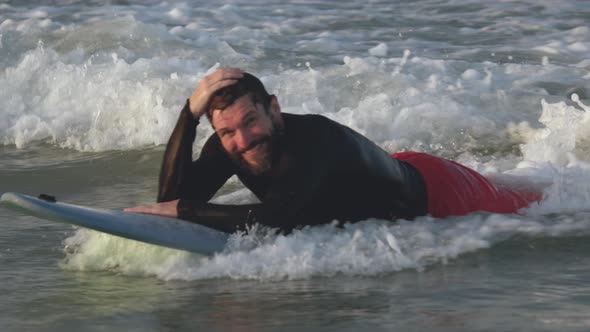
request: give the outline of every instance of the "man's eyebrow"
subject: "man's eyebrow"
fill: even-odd
[[[243,122],[248,120],[251,118],[256,116],[257,114],[257,110],[254,108],[250,108],[250,109],[246,111],[246,112],[240,121],[240,125],[244,123]]]
[[[252,115],[256,116],[257,114],[257,110],[253,109],[249,110],[244,116],[243,119],[247,119],[247,118],[252,116]]]
[[[247,110],[245,116],[244,114],[244,118],[250,115],[251,114],[255,114],[258,110],[254,107],[252,107]]]

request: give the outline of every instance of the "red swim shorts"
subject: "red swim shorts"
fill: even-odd
[[[402,152],[391,155],[396,159],[406,162],[416,168],[423,177],[426,185],[428,200],[428,212],[431,216],[439,218],[455,215],[464,215],[476,211],[484,211],[496,213],[515,213],[520,209],[526,207],[531,203],[540,201],[542,197],[541,193],[503,188],[496,186],[483,176],[475,171],[455,162],[422,153],[412,152]]]

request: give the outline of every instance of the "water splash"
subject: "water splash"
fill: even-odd
[[[274,235],[264,228],[255,228],[248,234],[234,234],[224,252],[208,257],[157,247],[86,230],[80,230],[66,241],[67,248],[77,248],[68,252],[62,267],[79,270],[109,270],[127,274],[152,275],[166,280],[175,279],[189,280],[219,278],[267,280],[300,279],[340,275],[353,276],[377,276],[407,269],[422,270],[434,264],[444,264],[464,254],[491,247],[498,243],[514,237],[548,237],[590,235],[590,212],[560,218],[558,222],[549,219],[499,215],[478,214],[441,220],[424,217],[412,222],[402,221],[395,223],[378,220],[369,220],[340,228],[333,224],[299,230],[288,236]]]

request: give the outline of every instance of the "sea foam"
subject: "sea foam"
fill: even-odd
[[[517,236],[534,238],[589,235],[590,231],[590,213],[586,212],[564,217],[558,222],[549,219],[499,215],[478,214],[441,220],[423,217],[411,222],[405,221],[392,222],[377,220],[369,220],[340,228],[332,224],[299,230],[289,235],[273,235],[263,228],[255,228],[248,234],[233,234],[224,252],[207,257],[180,251],[158,247],[87,230],[79,230],[65,241],[67,255],[62,264],[65,269],[86,270],[109,270],[131,275],[149,275],[168,280],[174,279],[189,280],[220,278],[270,280],[301,279],[339,275],[352,276],[378,276],[406,269],[422,270],[434,264],[445,264],[461,255],[490,247],[498,243]]]

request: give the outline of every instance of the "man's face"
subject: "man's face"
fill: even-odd
[[[281,123],[280,120],[280,110],[278,110],[278,105],[271,105],[271,110],[267,113],[261,104],[254,104],[249,96],[246,95],[239,98],[231,105],[223,110],[213,110],[211,120],[214,128],[219,137],[224,148],[227,151],[231,158],[239,163],[246,169],[255,174],[260,174],[269,170],[272,165],[274,147],[276,143],[277,132]]]

